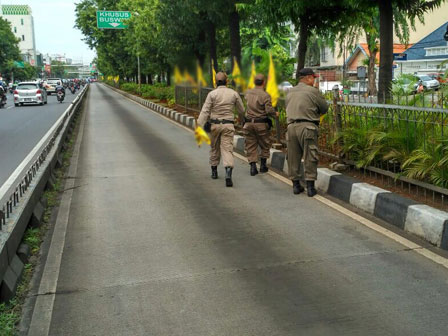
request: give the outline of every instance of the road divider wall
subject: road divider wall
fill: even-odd
[[[368,213],[386,222],[426,240],[436,246],[448,250],[448,213],[414,201],[380,188],[359,181],[353,178],[326,168],[319,168],[316,186],[318,190]],[[194,130],[197,126],[194,118],[113,87],[107,86],[115,91],[149,108]],[[287,156],[282,150],[271,149],[268,161],[269,166],[287,177],[288,171]],[[245,155],[245,138],[235,134],[234,141],[234,150]]]
[[[0,188],[0,301],[7,301],[13,297],[29,254],[25,246],[20,245],[25,231],[29,224],[38,225],[43,215],[46,201],[41,199],[48,182],[52,180],[53,172],[58,163],[62,163],[60,156],[64,143],[71,130],[73,120],[90,86],[85,86],[75,99],[61,116]]]

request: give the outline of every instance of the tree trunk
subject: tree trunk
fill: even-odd
[[[218,69],[217,53],[216,32],[216,28],[215,24],[211,21],[209,21],[208,38],[209,36],[209,48],[210,58],[213,62],[214,66],[214,69],[217,73]],[[212,72],[212,64],[210,64],[210,75]]]
[[[235,57],[239,65],[241,65],[241,52],[240,29],[240,20],[239,15],[234,4],[231,11],[229,15],[229,23],[230,43],[230,47],[232,62],[232,72],[233,70],[233,60]]]
[[[153,85],[152,75],[150,74],[147,75],[148,79],[148,84]]]
[[[168,65],[167,70],[166,76],[167,86],[171,86],[171,69]]]
[[[385,103],[390,100],[391,95],[390,88],[392,79],[393,63],[393,13],[392,2],[389,0],[378,0],[380,17],[380,63],[379,78],[378,101],[380,103]]]
[[[373,96],[377,95],[376,79],[375,66],[376,58],[378,50],[375,48],[371,50],[369,49],[370,56],[369,56],[368,77],[369,85],[368,90],[368,94],[369,96]]]
[[[299,79],[299,71],[304,68],[305,64],[307,48],[308,48],[309,30],[308,20],[309,19],[304,16],[300,18],[300,28],[299,37],[300,39],[298,47],[298,62],[297,66],[296,79]]]
[[[157,78],[157,82],[160,83],[162,82],[162,74],[158,74]]]

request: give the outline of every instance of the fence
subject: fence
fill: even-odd
[[[391,103],[395,105],[409,106],[433,108],[448,108],[448,84],[444,83],[436,90],[425,90],[419,93],[414,90],[400,87],[393,89],[392,92]],[[341,101],[350,103],[378,104],[377,96],[367,95],[367,88],[360,83],[357,83],[348,90],[343,90],[339,85]]]
[[[433,200],[445,206],[448,195],[448,139],[448,110],[444,108],[436,108],[356,102],[345,102],[337,90],[326,96],[331,99],[329,111],[321,124],[319,142],[321,154],[329,159],[340,161],[358,169],[366,174],[374,174],[389,179],[394,184],[426,197],[432,195]],[[207,95],[213,89],[177,86],[175,92],[176,103],[197,117]],[[274,132],[278,142],[286,146],[285,135],[287,126],[286,121],[285,100],[281,98],[277,107],[280,113]]]

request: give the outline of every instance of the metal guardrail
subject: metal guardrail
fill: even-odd
[[[15,207],[19,204],[29,188],[39,170],[44,163],[48,155],[54,147],[56,140],[64,126],[67,120],[72,114],[87,90],[89,86],[85,86],[67,109],[40,141],[16,169],[4,184],[0,188],[0,232],[13,212]]]

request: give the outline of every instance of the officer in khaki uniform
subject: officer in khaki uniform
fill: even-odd
[[[318,154],[318,128],[321,115],[327,113],[328,109],[328,105],[318,89],[314,85],[316,76],[312,69],[305,68],[299,71],[300,82],[297,86],[291,89],[287,95],[286,102],[286,108],[288,127],[287,132],[288,160],[289,176],[293,183],[293,190],[294,194],[299,194],[305,190],[300,184],[301,176],[300,169],[302,158],[304,159],[304,170],[308,196],[312,197],[316,195],[315,182],[317,178]]]
[[[212,179],[218,179],[217,167],[222,156],[223,162],[226,172],[226,187],[233,187],[232,177],[232,173],[234,165],[233,148],[233,140],[235,132],[234,123],[234,109],[236,106],[241,121],[244,115],[244,106],[240,96],[236,91],[226,87],[227,81],[227,75],[220,71],[216,76],[217,88],[208,94],[198,119],[198,125],[204,127],[207,121],[211,123],[211,140],[210,163],[212,171]]]
[[[255,78],[255,88],[247,91],[245,95],[245,98],[247,102],[247,109],[245,119],[244,131],[245,139],[245,147],[249,163],[250,163],[250,175],[254,176],[258,174],[258,172],[256,164],[258,160],[258,147],[261,147],[261,156],[260,172],[264,173],[268,171],[266,163],[270,155],[271,142],[270,135],[270,121],[269,117],[277,115],[277,114],[272,106],[270,95],[264,91],[265,77],[261,74],[257,74]]]

